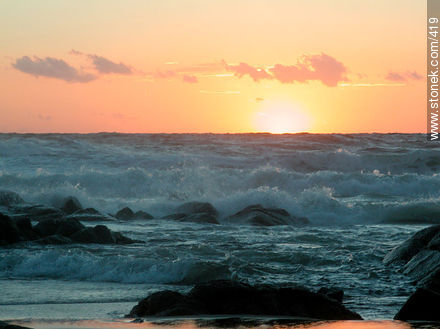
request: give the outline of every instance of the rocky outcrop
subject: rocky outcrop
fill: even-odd
[[[181,205],[176,208],[176,213],[179,213],[187,215],[194,214],[207,214],[216,217],[218,216],[218,212],[213,205],[207,202],[203,202],[191,201],[193,202],[188,202]]]
[[[361,320],[360,315],[345,308],[341,303],[322,294],[315,293],[305,289],[295,288],[279,288],[271,286],[252,286],[244,283],[226,280],[219,280],[197,285],[187,294],[167,290],[154,293],[139,302],[127,316],[131,317],[154,316],[215,315],[257,315],[288,316],[315,319],[340,320]]]
[[[108,215],[104,214],[93,208],[88,208],[84,209],[78,210],[73,213],[69,215],[65,216],[65,218],[69,219],[73,219],[81,221],[110,221],[114,220],[114,218]]]
[[[17,325],[10,324],[6,322],[0,321],[0,329],[30,329],[32,328],[24,327]]]
[[[290,225],[304,225],[309,223],[308,219],[301,217],[297,217],[293,216],[283,209],[279,208],[265,208],[258,204],[249,206],[229,217],[224,221],[235,224],[240,224],[260,226]]]
[[[70,196],[63,200],[63,203],[61,207],[59,208],[66,214],[71,214],[79,210],[83,209],[81,204],[77,198]]]
[[[153,219],[154,217],[150,214],[146,212],[142,211],[133,212],[129,207],[125,207],[117,212],[114,217],[121,220],[136,220],[149,219]]]
[[[0,245],[10,245],[18,242],[31,241],[41,244],[58,244],[81,243],[112,244],[130,244],[144,241],[134,240],[124,236],[118,232],[113,232],[103,225],[98,225],[94,227],[86,227],[77,220],[64,218],[58,219],[48,219],[40,221],[34,227],[28,219],[14,219],[0,213]]]
[[[217,221],[218,212],[213,206],[212,204],[204,202],[198,202],[195,201],[191,202],[185,203],[176,208],[176,213],[168,215],[162,218],[165,219],[183,222],[207,223],[214,224],[219,224],[218,219]]]
[[[439,310],[440,304],[440,294],[434,291],[428,289],[422,288],[418,288],[410,297],[393,319],[398,320],[402,320],[406,321],[408,320],[435,321],[440,321],[440,314]]]
[[[412,278],[418,288],[409,298],[394,318],[398,320],[417,320],[440,321],[440,314],[438,311],[438,305],[440,305],[440,250],[438,247],[440,244],[440,225],[436,225],[424,229],[416,233],[410,238],[389,252],[383,260],[386,265],[395,264],[400,265],[402,272]]]

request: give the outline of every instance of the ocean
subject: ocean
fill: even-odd
[[[121,320],[140,299],[153,292],[165,289],[188,291],[194,284],[215,279],[234,279],[249,282],[281,285],[296,284],[316,291],[321,287],[337,287],[345,290],[344,305],[368,319],[392,319],[414,289],[410,279],[398,271],[398,267],[383,265],[382,260],[387,252],[422,228],[440,221],[440,144],[427,142],[423,134],[409,134],[143,134],[100,133],[96,134],[0,134],[0,190],[14,191],[31,204],[53,205],[61,198],[74,195],[84,207],[92,207],[104,213],[113,214],[123,207],[146,211],[154,216],[153,220],[102,221],[109,228],[147,243],[122,246],[86,244],[54,245],[21,244],[0,248],[0,320],[46,321]],[[294,215],[308,218],[311,224],[304,226],[251,226],[226,223],[224,218],[252,204],[282,208]],[[188,201],[210,202],[219,212],[219,225],[177,222],[160,218],[173,212],[177,206]]]

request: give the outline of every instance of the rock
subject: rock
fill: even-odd
[[[78,199],[72,196],[65,198],[62,203],[64,204],[59,208],[63,211],[63,212],[67,214],[71,214],[74,213],[74,212],[82,209],[82,206]]]
[[[238,212],[233,215],[229,216],[225,221],[236,224],[243,224],[261,226],[288,225],[304,225],[309,223],[308,219],[301,217],[296,217],[289,214],[286,210],[278,208],[265,208],[258,204],[249,206]]]
[[[21,236],[20,231],[15,222],[8,216],[4,215],[0,212],[0,245],[6,245],[18,242],[21,240]]]
[[[214,224],[219,224],[218,219],[217,221],[218,212],[210,203],[200,202],[195,202],[191,202],[185,203],[176,208],[177,213],[165,216],[163,219],[173,220],[183,222],[207,223]]]
[[[40,239],[35,240],[35,244],[36,243],[44,245],[61,245],[68,244],[72,243],[72,240],[64,236],[58,235],[49,235],[51,236],[44,237]]]
[[[64,236],[69,237],[73,234],[85,228],[85,226],[78,221],[73,219],[68,219],[62,218],[64,219],[49,219],[41,221],[36,225],[33,229],[39,236],[44,237],[50,236],[56,234]]]
[[[154,217],[150,214],[144,211],[141,211],[141,210],[134,213],[133,218],[136,219],[153,219]]]
[[[173,220],[176,221],[183,222],[187,222],[204,223],[219,224],[219,223],[216,218],[212,214],[204,213],[186,214],[180,213],[178,214],[174,214],[163,217],[163,219]]]
[[[118,211],[115,215],[116,218],[119,219],[124,220],[128,220],[133,219],[134,213],[129,207],[126,207]]]
[[[8,207],[17,204],[24,203],[24,200],[16,193],[11,191],[1,190],[0,193],[0,206],[4,206]]]
[[[31,329],[31,328],[19,326],[17,325],[10,324],[6,322],[0,321],[0,329]]]
[[[389,252],[385,257],[383,261],[387,265],[392,263],[401,262],[407,262],[420,251],[428,246],[430,242],[440,231],[440,225],[435,225],[424,229],[416,233],[409,239]]]
[[[200,202],[195,201],[191,202],[188,202],[183,204],[176,208],[176,213],[180,213],[188,215],[193,214],[199,213],[203,213],[208,214],[215,218],[218,216],[218,212],[214,207],[212,204],[205,202]]]
[[[115,217],[121,220],[130,220],[149,219],[153,219],[154,217],[150,214],[146,212],[142,211],[137,211],[135,214],[130,208],[126,207],[116,212]]]
[[[318,293],[322,294],[341,303],[343,302],[344,293],[343,290],[336,288],[329,288],[323,287],[318,290]]]
[[[440,314],[439,310],[440,300],[440,294],[431,290],[423,288],[419,288],[413,293],[394,318],[396,320],[405,320],[403,321],[412,320],[435,321],[440,321]]]
[[[414,279],[418,281],[430,275],[438,269],[440,269],[440,252],[427,249],[422,250],[413,257],[411,259],[408,263],[403,266],[403,273],[410,276]]]
[[[144,241],[134,240],[124,236],[118,232],[113,232],[103,225],[98,225],[94,227],[87,227],[71,235],[70,238],[73,242],[84,243],[110,244],[130,244]]]
[[[131,311],[128,315],[129,317],[150,316],[173,316],[196,315],[219,315],[223,314],[234,315],[256,315],[287,316],[316,319],[337,320],[358,320],[362,319],[358,314],[348,310],[341,303],[322,294],[315,293],[304,289],[294,288],[280,288],[269,286],[251,286],[244,283],[226,280],[218,280],[196,285],[187,295],[171,291],[163,291],[155,293],[140,301]]]
[[[84,209],[78,210],[73,213],[69,215],[65,216],[65,218],[70,219],[75,219],[81,221],[107,221],[114,220],[114,219],[107,215],[101,213],[95,209],[93,208],[88,208]]]
[[[38,238],[39,237],[38,235],[33,229],[31,222],[28,218],[18,218],[14,220],[18,229],[19,229],[20,234],[24,240],[34,240]]]
[[[47,219],[59,219],[64,216],[64,212],[57,208],[40,205],[33,205],[31,206],[28,205],[24,206],[15,206],[8,209],[18,217],[26,217],[32,220],[39,221]]]

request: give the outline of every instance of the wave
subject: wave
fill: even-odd
[[[346,135],[336,134],[318,135],[308,134],[286,135],[254,134],[219,135],[211,134],[107,134],[75,134],[0,134],[0,156],[2,163],[0,171],[0,188],[12,190],[20,194],[26,201],[51,205],[62,196],[75,195],[84,206],[112,213],[126,206],[139,210],[145,210],[159,217],[169,214],[180,203],[193,200],[208,201],[218,208],[223,217],[235,212],[251,204],[261,203],[265,206],[283,208],[295,215],[308,217],[313,223],[373,223],[410,220],[409,215],[421,221],[434,222],[438,220],[437,202],[440,197],[440,148],[432,143],[427,146],[421,134],[372,134]]]
[[[156,258],[146,258],[130,256],[110,255],[100,255],[88,251],[55,249],[33,251],[12,249],[0,255],[0,278],[4,279],[9,278],[39,278],[65,280],[75,280],[99,282],[140,283],[171,284],[191,284],[218,279],[230,279],[232,275],[227,264],[205,261],[200,261],[188,259],[179,259],[172,261],[161,261]]]

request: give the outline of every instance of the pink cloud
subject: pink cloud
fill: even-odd
[[[313,80],[320,81],[327,86],[337,86],[338,82],[348,80],[346,76],[347,72],[345,65],[328,55],[323,53],[318,55],[305,55],[294,65],[275,64],[271,69],[267,70],[254,67],[246,63],[241,63],[237,65],[229,65],[225,63],[226,69],[233,72],[236,76],[241,77],[248,75],[255,81],[275,79],[282,83],[305,83]]]
[[[197,77],[195,76],[187,75],[183,75],[182,80],[183,82],[190,83],[197,83],[198,81]]]

